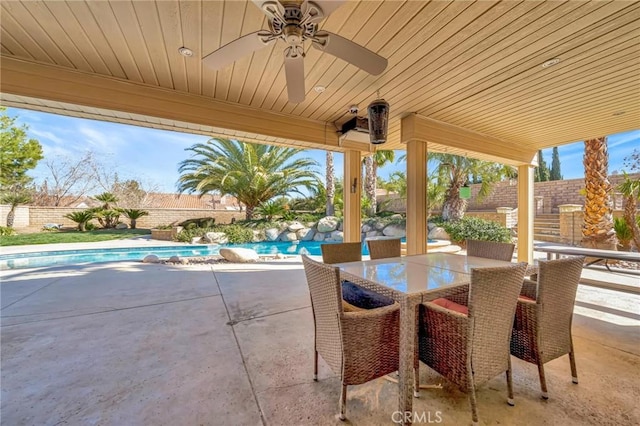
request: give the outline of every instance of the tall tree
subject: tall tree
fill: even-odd
[[[35,203],[38,205],[51,206],[68,206],[73,205],[98,187],[95,177],[96,161],[96,155],[91,151],[86,151],[85,153],[74,158],[62,156],[56,156],[45,159],[44,163],[47,171],[47,176],[38,187],[36,192]]]
[[[326,150],[326,171],[325,180],[326,184],[325,188],[326,192],[326,216],[333,216],[335,213],[334,197],[335,195],[335,175],[333,153],[332,151]]]
[[[625,171],[624,176],[625,180],[617,187],[624,197],[624,220],[631,231],[634,243],[640,252],[640,228],[636,219],[638,201],[640,200],[640,178],[631,178]]]
[[[563,177],[561,173],[561,167],[558,149],[557,147],[554,147],[552,151],[552,161],[549,180],[554,181],[559,180],[563,180]]]
[[[0,203],[6,204],[10,206],[10,208],[6,218],[6,227],[12,228],[14,224],[15,216],[15,212],[18,205],[23,204],[29,203],[31,199],[31,195],[30,191],[25,190],[15,184],[10,192],[3,192],[0,196]]]
[[[395,155],[394,151],[390,150],[377,150],[372,155],[366,156],[363,160],[365,171],[365,177],[364,192],[368,207],[367,212],[367,216],[375,216],[377,208],[376,201],[377,172],[378,168],[394,161]]]
[[[293,148],[246,143],[227,139],[212,139],[204,143],[196,144],[186,149],[192,153],[191,157],[179,163],[180,176],[177,184],[179,192],[198,193],[202,195],[213,192],[235,196],[246,207],[246,219],[251,219],[255,208],[264,202],[278,196],[282,196],[292,193],[301,193],[300,187],[315,188],[320,181],[317,173],[313,170],[318,164],[309,158],[293,158],[301,151]]]
[[[534,177],[535,182],[540,182],[549,181],[550,172],[547,165],[545,161],[541,149],[538,152],[538,166],[535,170]]]
[[[612,202],[610,194],[612,187],[608,179],[608,150],[606,136],[584,141],[585,148],[583,161],[585,173],[585,204],[584,221],[582,229],[582,244],[587,247],[610,249],[615,250],[617,242],[615,232],[613,228]]]
[[[20,126],[15,125],[15,119],[6,115],[5,108],[0,108],[1,115],[0,118],[0,186],[3,190],[8,191],[14,186],[25,188],[32,180],[27,174],[28,171],[32,170],[43,157],[42,147],[38,141],[34,139],[28,139],[27,134],[28,127],[26,125]]]
[[[491,192],[492,184],[511,174],[513,170],[508,167],[499,164],[450,154],[434,153],[429,153],[429,159],[439,161],[437,180],[434,181],[446,186],[446,192],[444,198],[442,214],[444,220],[451,221],[455,221],[459,220],[463,217],[467,207],[467,200],[460,198],[460,188],[473,176],[477,176],[481,183],[480,191],[477,195],[481,198],[487,196]]]

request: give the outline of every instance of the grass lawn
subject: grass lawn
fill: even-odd
[[[0,246],[28,245],[43,244],[67,243],[86,242],[95,242],[112,240],[125,239],[137,236],[150,234],[152,232],[147,229],[130,229],[120,230],[111,229],[107,230],[97,230],[84,232],[74,231],[41,232],[0,237]]]

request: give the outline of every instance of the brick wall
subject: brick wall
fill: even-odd
[[[541,200],[544,206],[537,210],[538,213],[557,213],[559,204],[584,204],[584,196],[579,193],[584,187],[584,178],[558,181],[538,182],[534,183],[534,197],[542,197],[537,202]],[[505,181],[494,184],[492,194],[479,202],[477,196],[480,188],[480,184],[475,184],[471,185],[472,196],[469,203],[468,210],[493,210],[499,207],[517,207],[517,183],[514,179],[513,181]],[[614,189],[625,178],[621,175],[613,175],[608,177]],[[615,208],[617,209],[622,208],[622,198],[614,194]],[[630,177],[640,177],[639,173]]]
[[[14,224],[14,228],[21,228],[29,226],[29,207],[25,206],[17,206],[15,210]],[[10,205],[0,205],[0,226],[6,226],[7,216],[10,210]]]
[[[214,217],[217,223],[229,223],[234,219],[244,219],[246,213],[235,210],[189,209],[146,209],[150,214],[137,220],[137,228],[150,228],[160,225],[166,225],[183,221],[187,219],[206,217]],[[67,207],[38,207],[30,206],[28,210],[26,223],[14,226],[17,228],[29,226],[33,228],[40,228],[47,223],[58,223],[70,227],[77,226],[74,222],[64,217],[68,213],[81,210],[77,208]],[[130,221],[125,217],[121,215],[121,221],[127,223]]]

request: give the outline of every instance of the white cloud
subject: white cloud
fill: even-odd
[[[42,143],[46,143],[46,141],[50,141],[57,145],[65,145],[68,141],[62,138],[50,131],[39,130],[35,128],[31,128],[28,132],[32,135]]]

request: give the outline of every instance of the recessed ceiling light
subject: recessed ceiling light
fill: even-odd
[[[180,54],[186,57],[192,57],[194,54],[194,52],[190,49],[186,47],[180,47],[178,50]]]
[[[314,91],[318,93],[318,94],[323,93],[326,89],[326,87],[319,85],[314,87]]]
[[[555,58],[548,60],[543,63],[542,66],[544,68],[550,67],[555,65],[561,62],[561,59],[559,58]]]
[[[611,115],[616,116],[620,116],[625,114],[625,111],[618,111],[616,112],[615,112]]]

